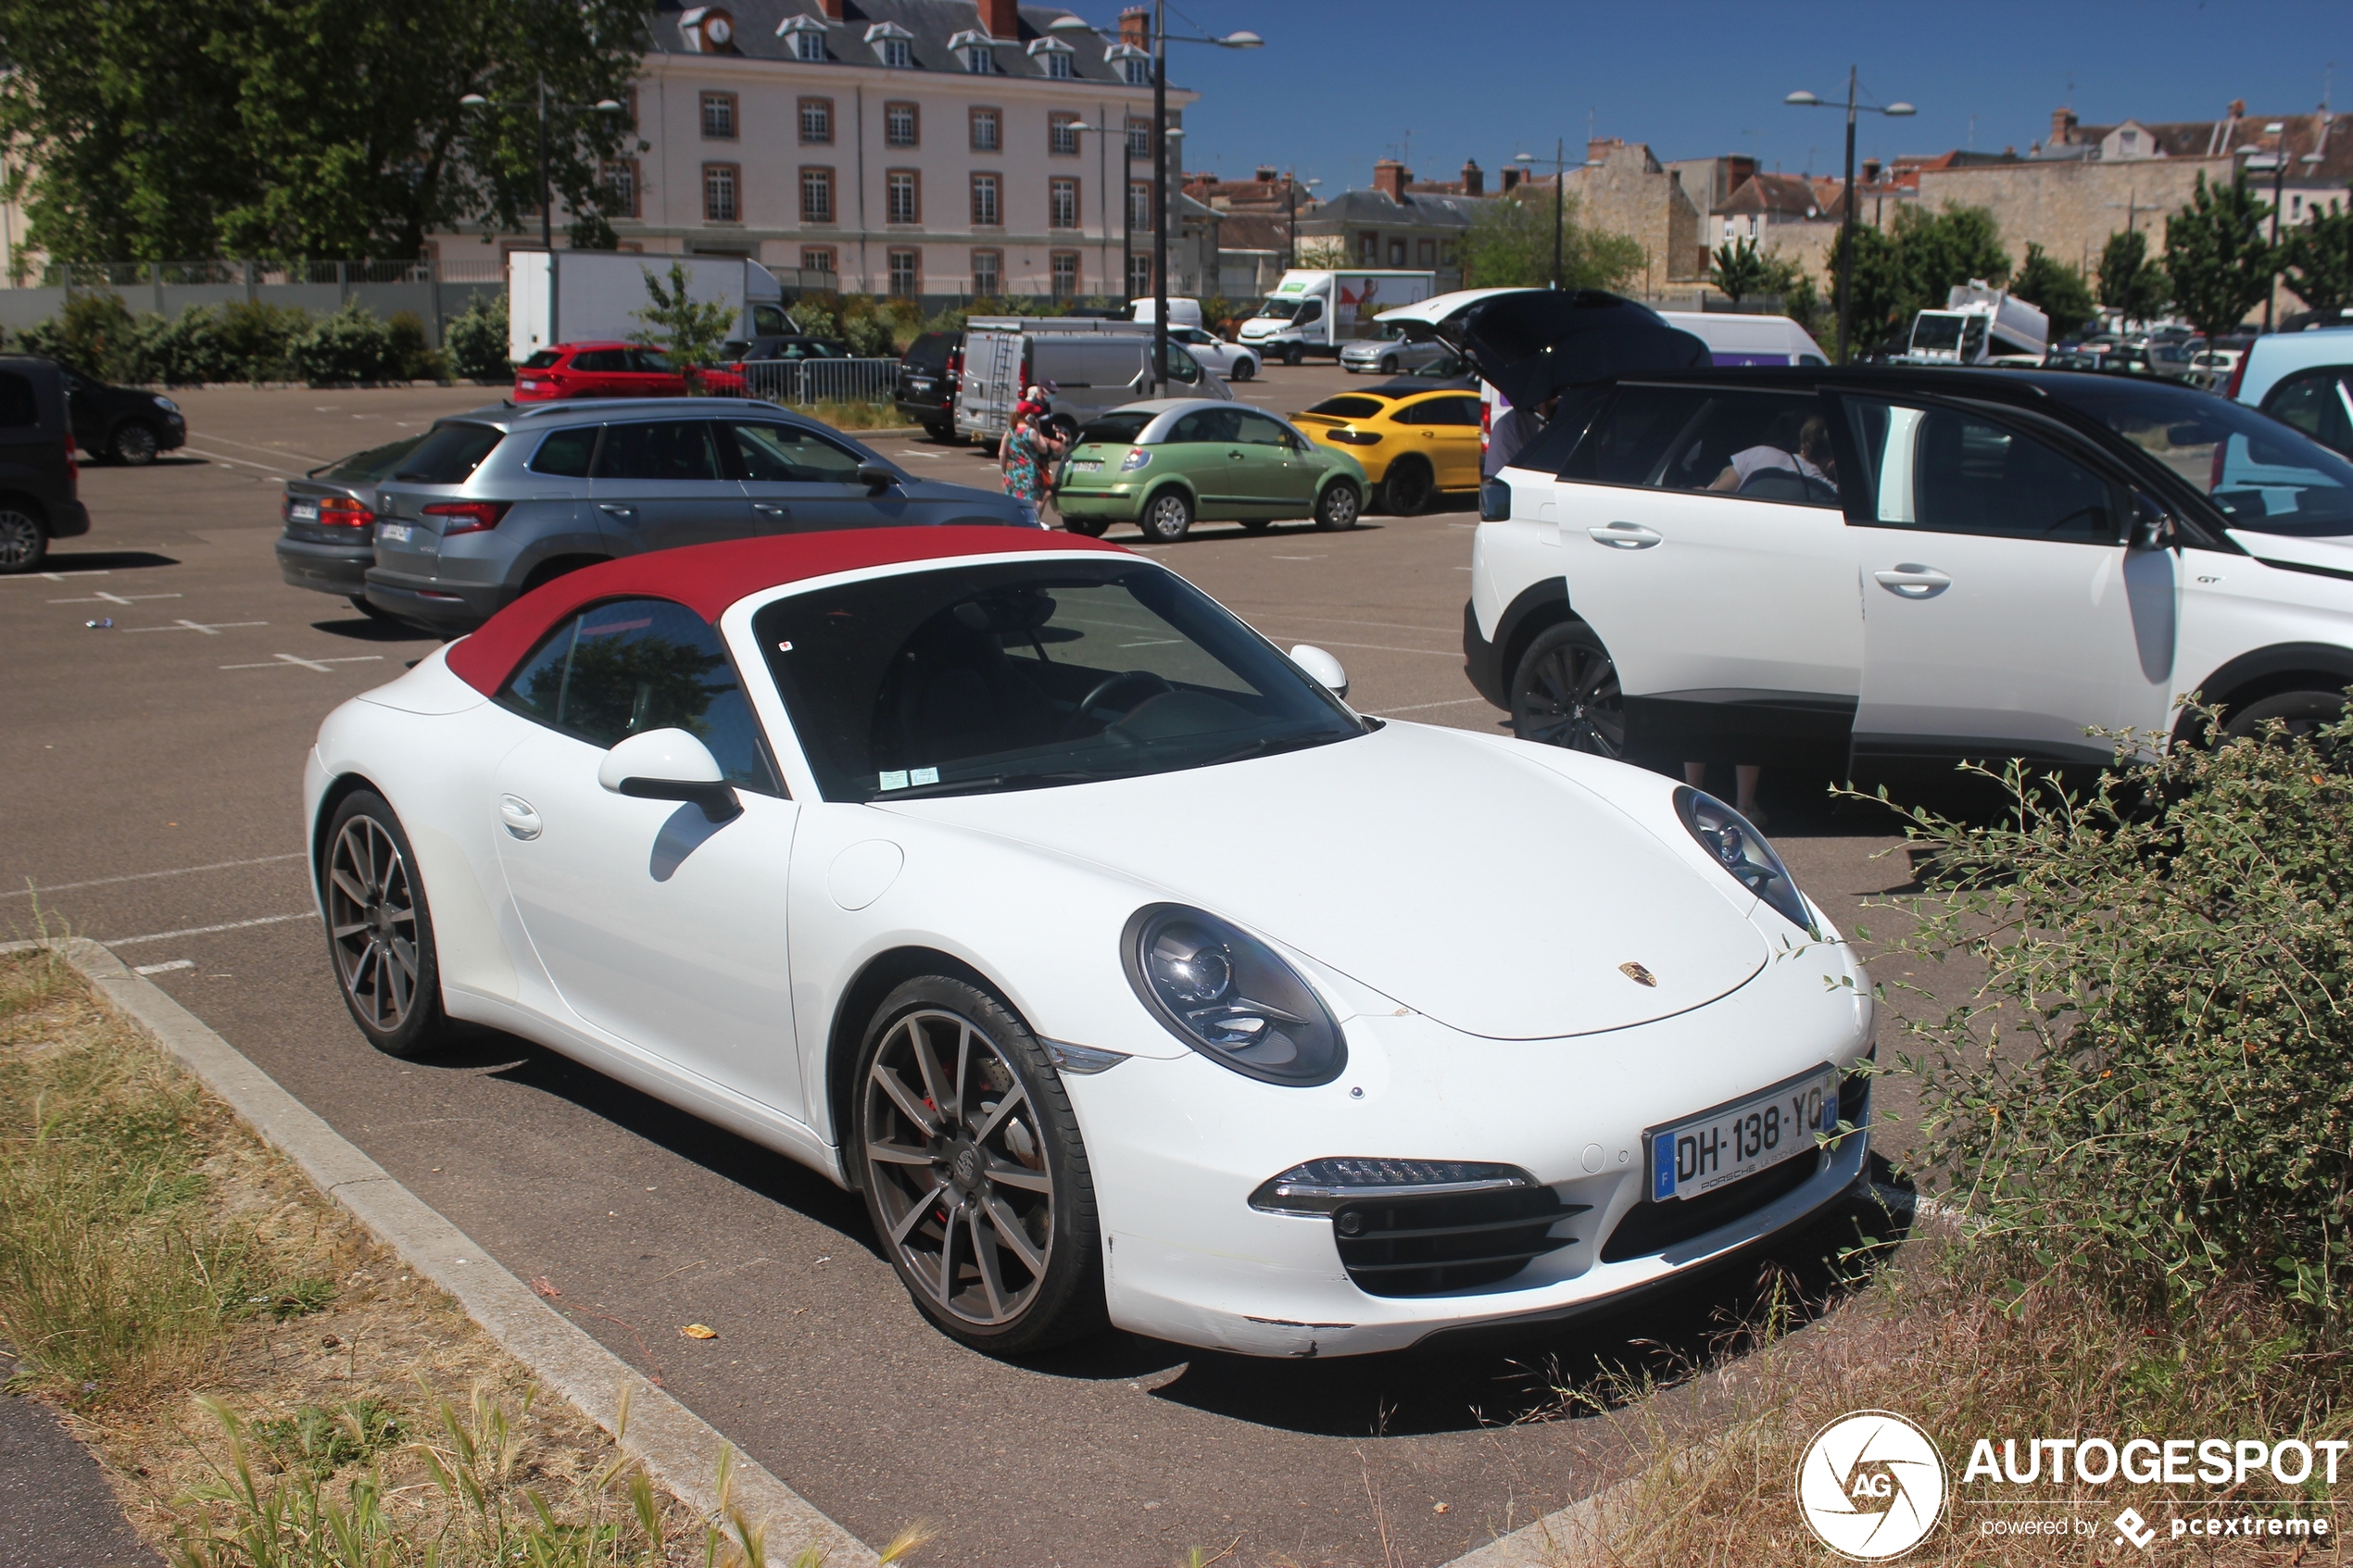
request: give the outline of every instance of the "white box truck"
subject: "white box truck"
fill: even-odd
[[[967,321],[954,417],[957,434],[990,444],[1001,438],[1026,386],[1045,382],[1056,383],[1048,402],[1053,420],[1072,432],[1103,412],[1146,396],[1154,333],[1150,324],[1087,318],[974,318]],[[1161,385],[1161,396],[1233,399],[1233,394],[1214,373],[1205,370],[1181,344],[1169,344],[1168,380]]]
[[[1894,358],[1897,363],[1977,365],[1992,363],[2039,365],[2048,353],[2048,318],[2042,309],[1979,279],[1951,287],[1946,309],[1921,309],[1913,320],[1906,351]]]
[[[701,302],[725,302],[738,310],[738,321],[729,335],[740,338],[793,332],[780,280],[759,264],[745,258],[618,252],[517,250],[508,257],[510,358],[518,364],[545,347],[590,340],[625,340],[645,328],[635,314],[652,303],[645,282],[648,272],[667,282],[672,264],[682,264],[689,273],[689,297]]]
[[[1286,270],[1273,292],[1240,328],[1240,343],[1257,351],[1264,362],[1278,359],[1296,366],[1310,353],[1336,359],[1346,342],[1372,332],[1378,312],[1423,301],[1434,293],[1435,272],[1372,270]]]

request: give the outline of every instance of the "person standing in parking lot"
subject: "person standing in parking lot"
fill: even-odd
[[[1482,465],[1482,478],[1491,478],[1511,463],[1516,456],[1554,416],[1559,397],[1554,394],[1529,410],[1514,406],[1495,421],[1490,433],[1488,447]]]

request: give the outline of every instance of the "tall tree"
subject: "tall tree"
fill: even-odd
[[[1543,286],[1552,279],[1554,250],[1554,206],[1548,195],[1531,195],[1526,199],[1507,198],[1483,203],[1464,243],[1466,284],[1481,287]],[[1605,232],[1579,221],[1579,203],[1572,196],[1564,205],[1559,223],[1563,287],[1621,290],[1641,276],[1649,261],[1645,248],[1630,236]]]
[[[2097,268],[2099,303],[2135,320],[2148,320],[2162,313],[2169,302],[2171,282],[2161,263],[2149,260],[2146,236],[2134,230],[2111,234],[2105,245]]]
[[[2191,323],[2211,337],[2234,332],[2270,290],[2272,274],[2271,249],[2263,237],[2262,223],[2271,207],[2255,196],[2243,172],[2228,183],[2208,182],[2202,172],[2196,179],[2191,204],[2167,220],[2165,253],[2174,302]]]
[[[648,42],[644,11],[623,0],[119,0],[76,11],[25,0],[0,0],[0,36],[17,70],[0,83],[0,128],[24,155],[29,244],[62,259],[177,259],[228,254],[312,258],[417,256],[428,232],[469,220],[516,230],[539,201],[537,84],[558,104],[624,99]],[[598,168],[635,138],[623,117],[564,110],[552,117],[550,171],[558,197],[579,213],[599,213],[608,202]],[[458,104],[470,92],[512,107],[470,112]]]
[[[2290,232],[2282,241],[2281,258],[2289,287],[2309,308],[2332,317],[2353,306],[2353,202],[2341,210],[2326,213]]]
[[[2095,308],[2089,285],[2079,270],[2054,260],[2038,244],[2029,242],[2026,259],[2010,283],[2009,292],[2016,297],[2040,307],[2048,319],[2051,339],[2055,342],[2070,335],[2095,316]]]
[[[1765,293],[1768,286],[1769,268],[1753,240],[1744,239],[1736,243],[1729,241],[1712,253],[1708,281],[1736,304],[1746,295]]]
[[[1906,333],[1911,317],[1921,308],[1943,308],[1953,287],[1977,279],[1996,283],[2007,279],[2011,267],[1992,212],[1981,207],[1948,207],[1931,212],[1908,206],[1900,209],[1887,230],[1859,225],[1853,232],[1855,307],[1852,315],[1856,345],[1862,346]],[[1843,235],[1834,245],[1830,265],[1834,290]]]

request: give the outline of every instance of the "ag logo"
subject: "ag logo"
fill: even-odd
[[[1936,1525],[1945,1502],[1947,1483],[1941,1455],[1927,1436],[1907,1419],[1886,1411],[1864,1411],[1835,1420],[1815,1436],[1803,1459],[1796,1485],[1800,1511],[1816,1536],[1830,1549],[1853,1560],[1873,1562],[1896,1558],[1919,1544]]]

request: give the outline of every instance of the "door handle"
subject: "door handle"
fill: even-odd
[[[635,518],[637,509],[631,506],[609,503],[599,503],[598,509],[608,514],[620,518]]]
[[[784,506],[769,503],[754,502],[751,507],[753,511],[764,516],[782,518],[790,516],[789,508]]]
[[[1932,597],[1950,587],[1953,579],[1931,567],[1916,563],[1898,563],[1894,569],[1873,572],[1874,581],[1891,592],[1906,598],[1918,600]]]
[[[544,827],[542,820],[529,803],[509,793],[500,797],[499,812],[501,821],[509,833],[515,838],[527,841],[539,838]]]
[[[1619,521],[1606,525],[1589,528],[1587,532],[1595,542],[1620,549],[1642,549],[1654,546],[1663,541],[1664,535],[1649,528],[1629,521]]]
[[[1236,450],[1229,450],[1228,457],[1230,460],[1239,461],[1246,460],[1246,454]]]

